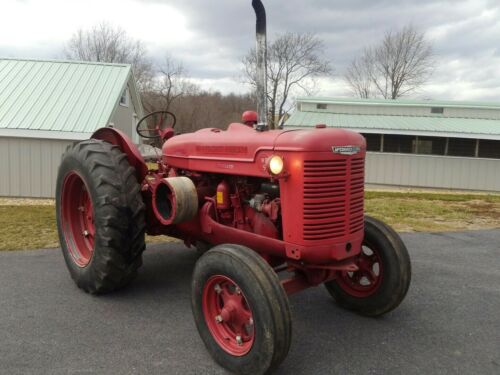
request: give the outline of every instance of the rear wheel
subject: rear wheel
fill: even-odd
[[[411,268],[410,259],[406,247],[397,233],[386,224],[376,219],[366,216],[365,221],[365,235],[362,245],[362,250],[357,260],[358,272],[339,272],[335,280],[325,283],[326,288],[338,304],[347,309],[355,311],[363,315],[372,316],[378,316],[386,313],[394,309],[402,302],[409,288],[411,277]]]
[[[88,140],[74,145],[64,154],[58,175],[56,191],[56,205],[58,232],[62,251],[71,276],[79,287],[89,293],[104,293],[120,288],[131,281],[142,262],[142,253],[145,247],[144,236],[145,227],[144,210],[140,188],[135,176],[135,170],[129,165],[125,155],[116,146],[97,140]]]
[[[213,358],[222,366],[231,371],[242,374],[262,374],[267,373],[278,367],[287,355],[291,340],[291,319],[287,296],[276,274],[260,256],[248,248],[237,245],[219,245],[210,250],[199,259],[194,270],[192,284],[192,308],[196,324],[201,337]]]

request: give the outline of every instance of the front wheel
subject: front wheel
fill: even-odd
[[[291,339],[291,318],[287,297],[275,272],[259,255],[248,248],[237,245],[219,245],[210,250],[201,257],[196,264],[192,281],[192,306],[195,322],[201,337],[211,355],[220,365],[233,372],[241,374],[261,374],[268,373],[277,367],[287,355]]]
[[[325,283],[326,289],[340,306],[367,316],[380,316],[394,309],[402,302],[409,288],[411,277],[411,265],[408,252],[403,242],[397,233],[385,223],[366,215],[365,220],[365,234],[360,253],[357,260],[358,272],[339,272],[335,280]]]

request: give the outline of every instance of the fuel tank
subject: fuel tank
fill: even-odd
[[[265,177],[269,176],[266,166],[268,158],[277,152],[333,152],[337,149],[340,153],[349,151],[341,148],[346,146],[364,150],[366,147],[364,138],[357,133],[348,130],[329,128],[316,128],[304,130],[275,130],[259,132],[243,124],[232,123],[226,131],[214,128],[203,129],[195,132],[176,136],[166,141],[163,147],[163,161],[170,166],[178,168],[204,172]]]

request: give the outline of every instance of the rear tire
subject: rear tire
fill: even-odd
[[[411,265],[409,255],[403,242],[397,233],[385,223],[366,215],[365,220],[365,234],[362,251],[358,259],[358,266],[361,270],[354,272],[339,272],[336,279],[325,283],[326,288],[339,306],[366,316],[380,316],[396,308],[404,299],[409,288],[411,277]]]
[[[239,245],[226,244],[214,247],[201,257],[196,264],[192,280],[192,307],[195,321],[201,337],[212,357],[223,367],[238,374],[266,374],[277,368],[287,355],[291,340],[291,317],[287,296],[276,274],[261,257],[250,249]]]
[[[56,207],[58,232],[63,255],[71,276],[79,288],[89,293],[96,294],[107,293],[127,285],[135,277],[137,269],[142,265],[142,253],[145,248],[145,208],[142,198],[140,186],[136,178],[134,169],[129,164],[126,157],[118,147],[102,141],[92,139],[75,144],[68,148],[62,159],[58,174],[56,192]]]

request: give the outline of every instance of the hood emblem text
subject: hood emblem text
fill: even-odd
[[[347,155],[353,155],[357,153],[361,150],[361,147],[359,146],[333,146],[332,149],[333,152],[338,154]]]

